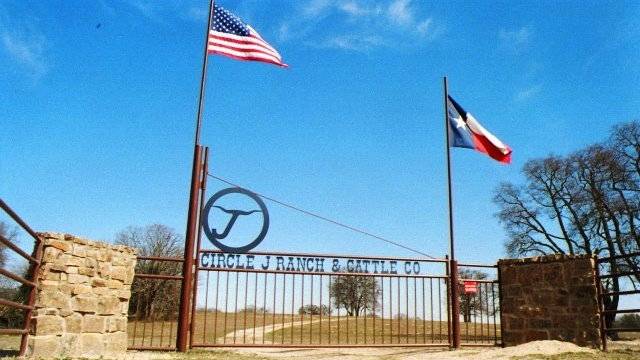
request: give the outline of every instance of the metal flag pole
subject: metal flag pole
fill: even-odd
[[[183,278],[178,319],[176,346],[178,351],[183,352],[187,351],[189,324],[189,313],[193,282],[194,253],[195,243],[195,234],[197,233],[198,205],[198,195],[201,188],[202,168],[201,160],[202,156],[202,149],[200,145],[200,136],[203,112],[208,58],[207,50],[209,33],[213,18],[214,4],[214,0],[210,0],[209,7],[209,15],[205,34],[203,55],[202,72],[200,83],[200,90],[198,104],[196,124],[190,193],[188,209],[183,268],[182,270]]]
[[[460,301],[458,293],[458,269],[457,262],[455,258],[454,233],[453,216],[452,183],[451,159],[450,150],[449,121],[448,116],[448,88],[447,77],[443,77],[444,99],[444,126],[446,141],[447,180],[448,200],[449,239],[449,245],[450,259],[449,263],[450,269],[450,284],[451,306],[451,323],[452,341],[451,346],[455,349],[460,348],[460,321],[459,317],[460,311]]]

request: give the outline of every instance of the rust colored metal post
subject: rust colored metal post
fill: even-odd
[[[460,304],[458,280],[458,265],[456,260],[450,260],[450,271],[451,277],[450,281],[451,285],[450,287],[451,301],[451,322],[452,340],[451,345],[453,349],[459,349],[461,341],[460,340]]]
[[[204,146],[204,158],[202,166],[202,173],[200,187],[200,202],[198,219],[197,238],[195,254],[195,266],[193,278],[193,289],[192,304],[190,325],[189,348],[193,347],[195,328],[195,322],[197,302],[198,278],[198,270],[200,265],[199,258],[199,253],[201,246],[202,232],[201,227],[202,219],[200,218],[205,201],[208,169],[208,164],[209,148]]]
[[[24,314],[23,327],[27,332],[22,335],[21,340],[19,355],[24,356],[26,352],[30,325],[32,317],[33,307],[35,303],[37,292],[37,287],[31,287],[28,294],[26,305],[30,307],[30,308],[26,310]],[[42,258],[43,244],[41,237],[36,237],[35,249],[33,257],[38,261],[34,263],[33,262],[30,280],[37,284],[38,280],[38,275],[40,266],[40,262]]]
[[[187,350],[189,330],[189,314],[192,292],[194,260],[195,236],[197,229],[198,207],[198,195],[201,179],[201,166],[202,146],[196,145],[194,149],[194,165],[192,171],[192,177],[186,235],[183,268],[183,282],[181,288],[181,293],[178,319],[177,340],[176,345],[178,351],[183,352]]]
[[[500,337],[501,341],[501,347],[505,347],[504,338],[504,321],[502,309],[503,299],[503,294],[502,279],[500,267],[498,262],[497,269],[498,291],[499,292],[498,296],[499,300],[500,320],[500,327],[501,333]]]

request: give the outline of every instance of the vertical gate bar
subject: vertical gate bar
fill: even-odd
[[[401,343],[401,326],[402,320],[400,315],[401,311],[401,282],[400,277],[396,277],[397,283],[397,300],[398,298],[397,305],[397,316],[396,314],[397,320],[397,339],[398,344]]]
[[[339,344],[340,344],[340,308],[338,305],[337,310],[337,339],[336,343]],[[336,280],[337,282],[337,279]]]
[[[150,344],[151,348],[153,346],[153,342],[155,333],[155,322],[153,316],[153,314],[150,314],[151,322],[151,331]]]
[[[390,343],[394,343],[393,334],[393,317],[392,310],[393,312],[392,295],[392,279],[393,278],[389,277],[389,312],[390,332],[389,337]]]
[[[376,280],[375,275],[373,278],[375,287],[372,289],[373,295],[373,303],[372,307],[373,315],[372,320],[373,318],[373,327],[372,331],[373,337],[373,344],[376,344],[376,326],[377,308],[378,296],[377,298],[378,293],[376,290],[378,287],[377,278]]]
[[[170,322],[170,323],[169,337],[170,339],[173,334],[173,321]],[[177,333],[176,336],[177,338]]]
[[[474,310],[473,314],[473,318],[474,334],[474,343],[478,342],[477,341],[477,314]]]
[[[434,316],[433,299],[433,279],[431,278],[429,279],[430,287],[430,315],[431,335],[432,343],[435,342]],[[439,341],[442,339],[438,339]]]
[[[494,342],[496,346],[498,337],[497,336],[497,324],[496,315],[495,296],[495,284],[493,283],[491,284],[492,298],[493,317],[494,333]]]
[[[223,335],[223,343],[227,344],[226,343],[227,326],[228,306],[228,300],[229,302],[228,296],[229,282],[230,272],[226,272],[226,276],[225,297],[225,310],[224,314]]]
[[[319,310],[320,308],[319,315],[319,343],[322,344],[322,317],[323,309],[322,305],[323,301],[322,302],[323,296],[323,290],[322,283],[323,277],[321,274],[319,277],[320,296],[319,303],[320,301]]]
[[[216,296],[215,300],[214,317],[214,333],[213,344],[217,343],[217,337],[218,317],[219,309],[218,304],[219,292],[219,288],[220,272],[216,270],[216,289],[215,296]],[[203,331],[203,341],[206,342],[206,329],[207,331],[206,322],[206,316],[205,319],[205,325]]]
[[[384,309],[384,277],[380,277],[381,287],[381,341],[383,345],[385,343],[385,339],[384,334],[385,336]]]
[[[267,279],[267,273],[264,273],[264,277],[263,298],[263,305],[262,326],[262,342],[264,345],[265,341],[265,335],[266,315],[266,305]]]
[[[304,284],[305,275],[303,274],[300,276],[302,277],[301,282],[301,307],[305,308],[304,307],[304,295],[305,291]],[[303,344],[303,336],[304,316],[304,310],[301,315],[300,332],[300,344]]]
[[[134,316],[134,330],[133,332],[134,334],[132,342],[132,346],[135,346],[136,344],[137,327],[138,321],[138,316],[139,312],[140,304],[141,303],[137,302],[135,315]]]
[[[285,306],[286,280],[286,274],[283,274],[282,278],[283,280],[282,302],[282,330],[281,332],[282,336],[281,343],[284,344],[285,336]]]
[[[236,274],[235,287],[234,308],[234,314],[233,318],[234,318],[233,339],[233,344],[237,343],[236,342],[237,325],[238,313],[238,294],[239,280],[239,276],[240,272],[235,272]]]
[[[356,309],[355,318],[355,344],[358,344],[358,332],[359,324],[360,308]]]
[[[346,306],[345,308],[346,316],[346,343],[349,344],[349,325],[350,321],[349,314],[346,310]]]
[[[248,311],[247,306],[248,291],[249,285],[248,280],[249,272],[245,272],[245,284],[244,289],[245,287],[244,307],[242,311],[243,311],[244,318],[243,327],[243,343],[246,343],[246,337],[247,325],[246,327],[247,321],[247,315]]]
[[[276,305],[277,283],[277,275],[275,272],[273,275],[274,286],[273,289],[273,305],[272,322],[272,326],[274,326],[275,328],[276,310],[277,312]],[[272,331],[272,342],[275,342],[276,340],[274,335]]]
[[[292,277],[292,304],[291,308],[292,312],[291,323],[292,325],[290,326],[291,330],[291,342],[293,345],[294,335],[294,327],[293,325],[295,321],[295,274],[296,276],[295,272]]]
[[[485,298],[486,309],[487,325],[487,343],[491,343],[490,338],[491,337],[490,330],[490,315],[488,290],[488,287],[489,283],[485,283],[485,292],[484,290]]]
[[[207,285],[206,289],[204,293],[204,315],[202,321],[202,342],[203,344],[207,342],[207,336],[206,338],[207,330],[207,314],[209,311],[209,275],[212,271],[207,271]],[[195,337],[195,333],[191,335]],[[216,296],[218,295],[216,289]]]
[[[421,280],[422,286],[422,321],[423,339],[423,343],[426,343],[426,310],[425,285],[425,280],[424,276]]]
[[[438,306],[439,308],[438,315],[439,333],[438,338],[441,339],[443,338],[442,333],[442,302],[441,285],[441,281],[439,278],[437,282],[438,284]]]
[[[256,340],[257,317],[258,305],[257,295],[258,279],[258,272],[255,272],[254,285],[254,296],[253,298],[254,302],[253,323],[253,344],[255,344]]]
[[[410,338],[409,331],[409,296],[408,292],[409,288],[408,281],[408,277],[405,277],[405,303],[406,317],[405,321],[406,329],[406,338],[405,342],[409,344],[409,336]]]
[[[331,288],[332,278],[329,274],[328,279],[328,298],[329,296],[328,303],[328,321],[329,325],[328,332],[328,342],[330,345],[332,340],[331,337],[331,325],[332,307],[331,309],[332,304],[331,295]]]
[[[161,324],[160,341],[160,347],[163,347],[164,339],[164,334],[165,320],[163,317]]]
[[[363,343],[366,344],[367,342],[367,310],[366,301],[365,304],[363,311],[364,318],[363,335]],[[365,299],[366,297],[369,294],[365,294]],[[367,291],[365,287],[365,292]]]
[[[142,346],[146,345],[145,344],[146,332],[146,322],[147,321],[143,320],[143,324],[142,341]]]
[[[418,343],[417,336],[417,317],[418,319],[417,312],[417,280],[414,276],[413,281],[414,279],[414,344]]]
[[[310,277],[310,285],[311,289],[310,294],[310,308],[314,307],[313,306],[313,296],[314,288],[313,283],[314,277],[312,274]],[[312,311],[309,315],[310,320],[309,325],[309,336],[310,334],[309,344],[312,344],[313,340],[312,339],[313,317],[313,315]]]

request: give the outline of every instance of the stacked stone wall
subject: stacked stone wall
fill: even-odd
[[[595,259],[589,256],[576,256],[552,255],[532,258],[511,260],[500,260],[498,264],[501,278],[501,291],[502,333],[503,341],[506,346],[512,346],[536,340],[554,340],[569,341],[581,346],[600,347],[600,340],[597,291],[595,273]]]
[[[136,259],[135,249],[123,246],[115,246],[83,239],[74,236],[54,233],[42,233],[44,243],[43,257],[38,277],[39,286],[29,343],[32,357],[108,357],[119,358],[127,349],[127,315]]]

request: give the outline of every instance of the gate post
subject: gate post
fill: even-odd
[[[453,349],[460,349],[460,300],[459,296],[458,271],[458,262],[455,260],[450,260],[450,280],[451,288],[450,292],[451,300],[451,317],[452,341],[450,345]]]
[[[198,214],[198,195],[201,185],[201,167],[202,147],[197,144],[194,149],[194,161],[192,171],[192,179],[190,193],[190,198],[187,222],[187,228],[185,240],[185,246],[183,266],[182,272],[183,278],[181,289],[177,331],[176,347],[179,352],[186,352],[188,343],[189,329],[189,317],[190,303],[192,294],[193,278],[194,253]]]

